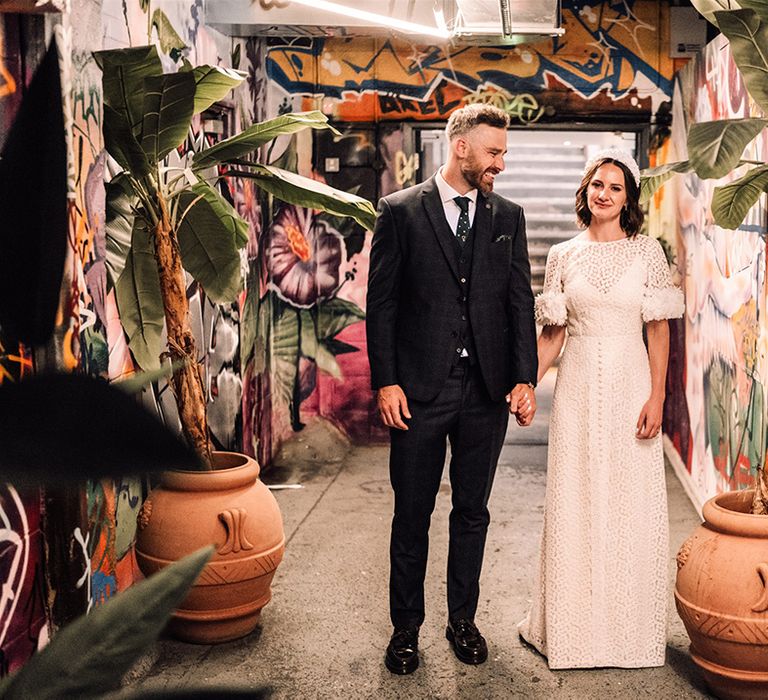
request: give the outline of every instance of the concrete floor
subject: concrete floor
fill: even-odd
[[[274,491],[284,515],[287,551],[273,583],[273,600],[264,610],[260,629],[245,639],[209,648],[161,639],[151,657],[152,664],[132,680],[129,693],[202,687],[257,688],[271,685],[273,698],[556,698],[561,699],[633,698],[676,699],[709,697],[687,651],[688,641],[670,595],[667,665],[658,669],[549,671],[543,658],[519,641],[515,626],[527,610],[538,548],[543,509],[548,414],[555,375],[546,377],[537,393],[540,406],[534,425],[528,429],[510,428],[502,455],[491,501],[492,520],[481,583],[481,600],[476,621],[489,643],[489,661],[480,667],[469,667],[456,660],[443,635],[446,617],[444,576],[447,547],[449,485],[444,482],[433,519],[430,559],[426,589],[427,618],[420,631],[421,667],[406,678],[391,675],[383,666],[383,654],[391,632],[387,607],[388,539],[392,502],[385,446],[351,448],[325,424],[311,424],[283,451],[279,466],[265,477],[269,483],[300,483],[303,488]],[[669,563],[670,581],[675,577],[674,554],[699,520],[676,478],[668,471],[671,536]]]

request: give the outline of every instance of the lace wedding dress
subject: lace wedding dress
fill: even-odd
[[[544,525],[538,578],[530,612],[519,626],[520,635],[547,657],[551,669],[598,667],[647,667],[664,665],[668,596],[668,524],[661,436],[643,441],[635,437],[636,424],[651,387],[648,357],[642,334],[643,322],[683,316],[683,294],[671,283],[668,265],[658,240],[641,235],[612,242],[591,242],[576,238],[552,247],[547,260],[544,290],[536,299],[536,315],[539,325],[567,325],[566,347],[560,362],[551,413]]]

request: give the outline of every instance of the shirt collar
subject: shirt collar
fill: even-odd
[[[436,185],[440,194],[442,203],[445,203],[452,200],[458,196],[462,196],[452,186],[447,183],[442,174],[442,167],[438,169],[435,177]],[[476,205],[478,191],[476,188],[467,192],[464,196],[470,199],[473,205]]]

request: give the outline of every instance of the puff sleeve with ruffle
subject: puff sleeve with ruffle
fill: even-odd
[[[648,273],[641,311],[644,322],[682,317],[685,311],[684,296],[681,290],[672,283],[669,266],[660,243],[654,239],[649,239],[651,244],[649,248],[648,261]]]
[[[563,291],[561,261],[559,246],[551,247],[547,257],[543,290],[535,299],[535,317],[536,323],[543,326],[547,325],[564,326],[567,321],[567,311],[565,295]]]

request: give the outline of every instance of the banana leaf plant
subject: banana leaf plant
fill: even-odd
[[[740,226],[761,195],[768,190],[768,163],[757,160],[742,159],[742,155],[751,142],[768,127],[768,118],[753,117],[696,123],[690,126],[687,139],[689,159],[642,171],[641,199],[647,202],[663,184],[677,173],[695,172],[701,179],[720,179],[739,167],[752,166],[744,175],[724,185],[715,187],[711,204],[713,219],[722,228],[735,229]],[[718,26],[729,41],[733,56],[749,93],[767,116],[768,109],[768,0],[693,0],[693,4],[702,15]]]
[[[658,188],[677,173],[695,172],[701,179],[720,179],[738,168],[751,166],[746,173],[726,184],[714,188],[711,207],[714,222],[724,229],[736,229],[742,224],[749,211],[768,190],[768,162],[743,158],[744,151],[768,126],[768,116],[720,120],[691,124],[687,138],[689,160],[666,164],[643,171],[641,182],[641,199],[645,201],[651,198]],[[766,116],[768,113],[768,0],[692,0],[695,7],[703,16],[718,27],[729,41],[733,56],[748,91]],[[765,468],[765,453],[763,449],[753,462],[757,464],[754,495],[751,510],[753,514],[768,514],[768,473]],[[760,436],[755,436],[759,444],[765,445]]]
[[[253,153],[279,136],[307,129],[327,129],[337,133],[321,112],[290,113],[249,127],[237,135],[186,155],[183,167],[171,168],[165,164],[166,157],[187,139],[193,117],[222,99],[245,79],[246,73],[216,66],[192,66],[185,61],[177,73],[164,73],[155,45],[97,52],[93,55],[103,74],[103,129],[105,149],[121,169],[107,185],[107,266],[110,283],[114,285],[120,317],[134,358],[143,371],[156,369],[166,358],[179,365],[171,380],[183,432],[204,463],[210,465],[211,449],[207,425],[205,392],[196,360],[195,340],[190,325],[185,272],[198,282],[212,302],[223,303],[234,301],[242,288],[240,249],[248,242],[248,226],[217,189],[219,166],[236,164],[238,177],[252,178],[261,189],[288,203],[352,218],[372,230],[376,212],[370,201],[280,168],[257,164]],[[163,329],[168,340],[164,348]]]

